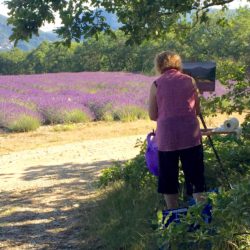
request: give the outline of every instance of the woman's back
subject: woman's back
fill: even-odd
[[[163,73],[161,77],[156,80],[157,91],[156,96],[158,110],[157,125],[157,139],[159,150],[164,151],[172,151],[191,147],[199,145],[201,143],[200,136],[200,129],[198,120],[196,116],[196,90],[190,76],[186,75],[175,69],[168,69]]]
[[[181,72],[174,69],[170,69],[165,72],[157,81],[157,95],[158,115],[158,119],[165,119],[169,117],[176,116],[196,116],[195,107],[195,89],[190,76],[181,73]]]
[[[195,84],[190,76],[181,73],[182,64],[180,55],[170,51],[164,51],[156,55],[155,60],[155,70],[162,75],[151,85],[149,100],[149,116],[151,120],[157,121],[156,139],[158,148],[158,161],[159,165],[158,192],[164,194],[168,209],[174,209],[178,207],[179,178],[179,161],[181,161],[188,195],[194,194],[194,198],[200,201],[205,200],[202,194],[205,190],[203,153],[201,142],[201,134],[198,120],[196,115],[200,113],[199,99]]]

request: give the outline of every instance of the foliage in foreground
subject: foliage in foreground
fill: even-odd
[[[130,1],[124,2],[123,0],[109,1],[101,1],[97,0],[85,1],[80,0],[58,1],[53,1],[49,0],[36,2],[27,0],[25,1],[18,0],[14,1],[6,1],[9,11],[8,24],[13,26],[10,40],[16,44],[20,40],[28,40],[34,35],[38,35],[40,27],[45,23],[55,22],[55,13],[57,13],[61,23],[60,27],[56,28],[55,31],[60,37],[65,45],[69,45],[74,40],[79,42],[84,38],[95,37],[97,40],[101,31],[113,37],[115,36],[112,30],[110,22],[104,12],[115,13],[119,21],[118,29],[129,35],[127,43],[139,43],[146,39],[153,38],[157,39],[161,37],[169,30],[174,29],[183,33],[187,27],[181,20],[187,18],[187,14],[193,12],[195,16],[194,23],[198,22],[208,24],[209,16],[209,9],[218,5],[222,6],[222,10],[228,9],[226,5],[235,0],[222,0],[218,1],[210,0],[204,1],[200,0],[186,1],[174,1],[170,0],[160,1]],[[216,25],[226,23],[222,16]]]
[[[250,143],[249,136],[249,122],[245,122],[243,130],[243,136],[238,139],[234,136],[216,137],[214,141],[224,163],[227,172],[225,173],[234,185],[234,189],[229,190],[223,176],[220,180],[217,176],[222,176],[213,154],[210,151],[210,147],[205,147],[206,159],[206,169],[207,183],[209,187],[221,187],[219,193],[210,193],[208,199],[213,208],[212,213],[212,220],[211,224],[205,224],[200,214],[203,206],[194,205],[190,208],[187,217],[179,224],[171,224],[171,226],[164,230],[159,228],[159,219],[157,216],[164,207],[164,203],[161,197],[156,192],[156,178],[149,173],[145,165],[144,155],[145,149],[145,144],[142,144],[142,152],[135,158],[125,163],[118,163],[108,169],[104,170],[100,178],[99,184],[103,189],[104,195],[102,200],[95,210],[90,214],[89,218],[91,222],[89,234],[93,233],[97,236],[101,243],[102,249],[160,249],[169,249],[170,244],[172,249],[222,250],[229,249],[249,249],[250,245],[249,229],[250,223],[249,209],[250,205],[249,193],[250,189],[249,182],[250,178],[249,171],[250,167],[249,148]],[[190,226],[197,222],[201,226],[194,231],[190,233]],[[187,205],[187,197],[182,194],[181,201],[182,205]],[[184,189],[183,181],[180,188]]]
[[[212,193],[208,195],[208,200],[212,207],[212,220],[210,224],[205,223],[201,215],[204,205],[196,206],[190,208],[186,217],[183,218],[179,224],[173,223],[166,229],[158,230],[159,236],[159,242],[163,249],[184,249],[205,250],[209,249],[214,250],[249,249],[250,245],[250,213],[249,211],[250,201],[249,197],[250,193],[250,178],[247,178],[243,181],[242,181],[231,190],[227,191],[222,191],[218,193]],[[192,230],[192,225],[196,225],[199,224],[199,228]]]

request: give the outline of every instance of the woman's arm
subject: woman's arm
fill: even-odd
[[[148,111],[150,119],[154,121],[156,121],[158,116],[158,111],[156,97],[156,93],[157,89],[154,83],[153,83],[150,90],[149,101],[149,107]]]
[[[196,83],[195,79],[192,78],[192,82],[194,86],[195,90],[195,102],[196,114],[197,116],[200,115],[201,112],[200,107],[200,98],[199,96],[200,94],[197,86]]]

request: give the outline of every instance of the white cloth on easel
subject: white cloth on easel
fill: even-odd
[[[216,128],[211,131],[216,132],[234,132],[238,135],[236,136],[239,137],[242,131],[242,127],[241,129],[239,121],[238,119],[233,117],[233,118],[228,119],[224,121],[224,122],[221,126]]]

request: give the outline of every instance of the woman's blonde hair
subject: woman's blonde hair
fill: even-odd
[[[161,74],[164,73],[165,70],[169,68],[174,68],[181,71],[182,67],[181,57],[177,54],[173,52],[169,51],[165,51],[156,55],[154,62],[155,68],[155,70]]]

